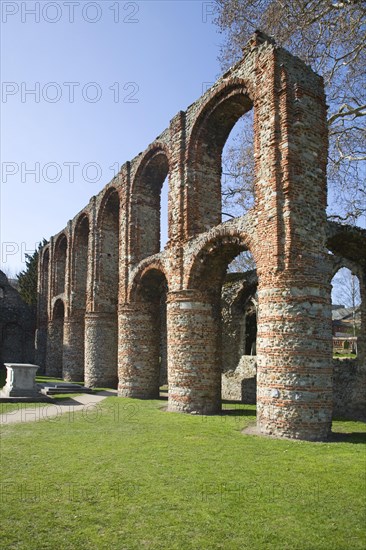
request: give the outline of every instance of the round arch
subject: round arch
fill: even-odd
[[[163,264],[160,260],[153,260],[151,261],[141,262],[131,281],[128,291],[128,301],[132,302],[139,301],[143,295],[144,286],[150,286],[154,288],[154,290],[159,290],[159,285],[162,280],[166,280],[166,286],[168,289],[168,276]]]
[[[241,116],[253,108],[253,100],[249,85],[241,79],[232,79],[217,88],[200,109],[190,135],[186,160],[192,183],[187,188],[188,195],[186,197],[187,221],[186,234],[190,236],[205,231],[221,222],[221,185],[222,163],[222,151],[226,141],[232,129]]]
[[[115,313],[117,309],[119,281],[119,254],[120,196],[118,190],[113,186],[108,188],[103,197],[98,211],[97,220],[97,230],[99,238],[96,249],[96,271],[97,291],[95,297],[95,309],[101,311]]]
[[[75,224],[74,231],[72,262],[72,278],[71,282],[72,296],[72,309],[80,309],[85,310],[86,302],[86,289],[88,270],[88,259],[89,237],[90,226],[89,217],[86,213],[81,213]]]
[[[47,316],[48,295],[49,279],[50,248],[49,245],[42,250],[40,258],[40,270],[39,277],[40,275],[39,288],[40,289],[39,306],[40,316],[43,317]]]
[[[232,260],[241,252],[253,249],[250,237],[245,233],[229,230],[221,230],[206,237],[200,245],[193,257],[187,273],[187,288],[203,289],[207,288],[214,290],[221,288],[222,283],[226,273],[227,267]]]
[[[61,294],[65,292],[66,268],[66,261],[68,245],[68,239],[66,233],[62,232],[58,237],[55,243],[54,250],[54,267],[55,265],[54,274],[55,279],[54,288],[54,295],[56,296]]]
[[[167,301],[168,283],[163,267],[160,262],[151,262],[140,267],[134,277],[129,290],[129,302],[119,309],[119,331],[124,336],[120,339],[118,356],[119,362],[119,394],[124,397],[159,398],[159,386],[167,384]]]
[[[170,154],[165,144],[161,143],[154,143],[146,152],[141,159],[132,182],[131,191],[131,221],[130,256],[134,258],[136,262],[159,252],[161,247],[160,223],[161,217],[161,193],[164,182],[169,175],[170,171]]]
[[[59,320],[64,318],[65,310],[64,302],[62,299],[58,298],[53,305],[52,312],[52,320]]]

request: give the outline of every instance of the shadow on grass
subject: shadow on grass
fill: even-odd
[[[228,416],[243,417],[245,416],[256,417],[256,410],[254,409],[223,409],[219,414],[219,416]]]
[[[348,433],[344,432],[332,432],[332,433],[328,442],[343,443],[361,444],[366,445],[366,433],[360,432],[352,432]]]
[[[354,431],[354,426],[355,422],[361,423],[365,424],[365,414],[356,414],[352,416],[334,416],[333,419],[332,430],[330,438],[330,442],[342,442],[358,444],[366,444],[366,432],[362,431]],[[343,426],[336,425],[340,422]]]

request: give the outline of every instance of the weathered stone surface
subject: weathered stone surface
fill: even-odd
[[[31,364],[9,363],[5,363],[5,365],[7,372],[6,384],[0,392],[0,398],[20,398],[24,397],[26,398],[39,397],[39,392],[35,382],[36,373],[39,368],[38,365]]]
[[[34,340],[36,320],[36,313],[34,309],[26,304],[22,299],[18,291],[9,283],[8,279],[4,273],[0,270],[0,365],[10,362],[19,363],[32,363],[34,360]]]
[[[240,251],[250,250],[256,263],[258,332],[256,342],[257,374],[257,417],[259,430],[264,434],[309,439],[326,439],[331,427],[333,382],[330,287],[335,254],[347,260],[347,247],[337,248],[337,231],[344,236],[345,230],[328,223],[326,216],[326,183],[327,137],[326,106],[322,79],[300,60],[279,47],[270,39],[257,31],[244,50],[244,56],[198,100],[171,120],[170,124],[144,152],[122,166],[118,174],[40,253],[39,276],[38,349],[47,349],[47,373],[62,372],[71,379],[84,363],[85,384],[103,386],[117,384],[117,362],[120,396],[156,397],[167,347],[168,409],[174,411],[212,413],[220,409],[222,371],[234,371],[246,349],[230,349],[241,330],[234,327],[239,313],[229,310],[226,329],[221,330],[222,288],[227,266]],[[221,224],[221,155],[224,144],[237,119],[254,108],[255,206],[245,215]],[[160,191],[167,175],[169,180],[168,217],[168,242],[163,251],[160,246]],[[364,265],[360,262],[363,303],[361,341],[365,342],[365,290]],[[358,263],[357,248],[366,241],[366,231],[357,231],[357,247],[350,247],[350,261]],[[85,340],[81,345],[82,318],[85,318]],[[79,332],[73,325],[80,322]]]

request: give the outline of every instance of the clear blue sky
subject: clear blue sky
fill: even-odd
[[[168,125],[173,116],[199,98],[202,92],[222,74],[217,59],[222,38],[212,23],[213,2],[196,0],[137,1],[111,0],[6,1],[1,0],[1,75],[2,85],[1,116],[1,176],[0,268],[13,275],[24,268],[24,252],[32,253],[39,242],[60,231],[88,202],[91,196],[98,193],[110,180],[121,165],[145,149]]]
[[[1,110],[1,165],[2,169],[1,214],[2,267],[14,273],[24,268],[22,251],[34,251],[37,242],[58,232],[113,176],[116,168],[142,151],[168,126],[171,118],[198,98],[207,82],[214,82],[221,73],[217,59],[221,37],[212,23],[210,2],[196,1],[89,1],[72,2],[2,2],[1,77],[3,84]]]

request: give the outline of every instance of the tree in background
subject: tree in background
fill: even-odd
[[[361,302],[360,286],[358,277],[351,272],[348,268],[341,268],[332,279],[332,303],[342,305],[345,307],[355,309],[360,306]]]
[[[48,243],[44,238],[42,243],[40,243],[37,250],[32,254],[25,254],[26,269],[20,272],[17,276],[18,282],[19,292],[24,301],[31,306],[35,306],[37,302],[37,293],[38,271],[38,262],[39,252],[44,245]]]
[[[335,304],[343,305],[347,308],[352,308],[352,336],[356,338],[357,332],[356,312],[361,303],[361,297],[360,286],[358,277],[351,272],[348,268],[341,268],[332,279],[332,303]],[[357,344],[353,351],[357,352]]]
[[[324,78],[329,109],[329,135],[330,141],[328,165],[328,180],[331,203],[329,216],[355,224],[366,212],[366,182],[365,153],[366,133],[365,127],[366,103],[365,69],[366,61],[366,3],[359,0],[272,0],[216,0],[216,23],[225,34],[225,41],[221,49],[220,62],[224,71],[242,56],[242,48],[255,30],[259,29],[274,37],[277,43],[299,57]],[[248,121],[240,130],[223,160],[223,196],[224,210],[239,204],[245,209],[246,197],[253,190],[253,144]]]

